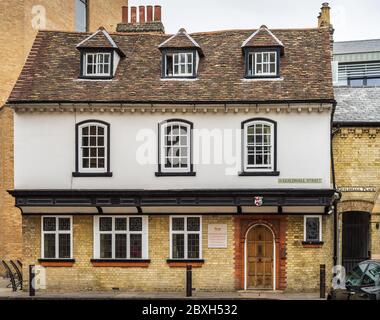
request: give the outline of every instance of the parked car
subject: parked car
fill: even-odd
[[[368,260],[362,262],[355,266],[353,270],[346,275],[345,289],[332,289],[327,299],[336,300],[380,300],[380,260]]]

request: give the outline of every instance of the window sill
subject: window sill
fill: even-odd
[[[71,267],[74,265],[75,261],[74,259],[38,259],[39,264],[44,267]]]
[[[180,80],[193,79],[197,79],[197,76],[165,76],[160,78],[162,79],[160,80],[176,80],[176,79]]]
[[[249,76],[245,76],[244,79],[258,79],[256,80],[265,79],[280,79],[280,75],[276,74],[278,75],[267,75]]]
[[[133,259],[129,260],[119,259],[92,259],[91,262],[94,267],[137,267],[146,268],[150,265],[150,260],[144,259]]]
[[[194,268],[200,268],[204,264],[204,260],[202,259],[168,259],[167,262],[170,268],[174,268],[191,266]]]
[[[111,172],[97,173],[93,173],[87,172],[89,173],[79,172],[73,172],[72,175],[74,177],[112,177],[113,175],[113,173]]]
[[[112,76],[80,76],[79,79],[94,80],[109,80],[115,78]]]
[[[279,176],[280,174],[280,172],[279,171],[263,172],[247,172],[243,171],[245,172],[239,172],[239,176]]]
[[[196,172],[155,172],[155,176],[158,177],[173,177],[190,176],[196,176]]]
[[[315,242],[307,241],[303,241],[302,244],[304,248],[321,248],[323,246],[324,242]]]

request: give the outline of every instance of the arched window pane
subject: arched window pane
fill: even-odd
[[[191,131],[190,127],[187,123],[175,122],[169,122],[161,125],[161,132],[163,133],[161,138],[161,162],[162,166],[161,169],[168,172],[173,171],[185,172],[190,170],[190,137]]]
[[[98,123],[88,123],[80,126],[79,131],[80,136],[79,139],[79,157],[80,169],[87,171],[102,172],[106,172],[106,158],[105,158],[107,146],[106,143],[107,139],[106,138],[106,126],[102,124]]]
[[[272,124],[267,123],[260,121],[255,121],[247,124],[245,128],[245,170],[265,170],[272,169],[272,165],[273,141],[273,131]]]

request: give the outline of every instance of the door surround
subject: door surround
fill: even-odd
[[[274,232],[272,228],[266,224],[262,222],[258,222],[253,224],[247,229],[247,230],[244,237],[244,290],[247,290],[247,269],[248,271],[247,265],[248,261],[247,260],[247,250],[248,236],[249,232],[256,227],[261,226],[265,227],[266,228],[271,232],[273,239],[273,289],[271,290],[276,290],[276,241],[276,237]]]

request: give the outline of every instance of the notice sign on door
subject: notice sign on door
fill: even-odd
[[[227,248],[227,225],[225,224],[209,224],[208,227],[208,248]]]

